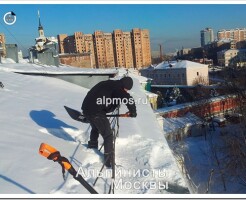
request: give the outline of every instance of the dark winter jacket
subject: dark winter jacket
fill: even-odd
[[[104,114],[114,111],[120,103],[124,103],[127,107],[130,113],[136,116],[136,108],[134,100],[124,89],[124,84],[122,80],[106,80],[108,81],[103,81],[95,85],[87,94],[83,102],[82,106],[82,110],[85,115]]]

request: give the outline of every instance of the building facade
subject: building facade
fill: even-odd
[[[134,65],[136,68],[140,68],[144,66],[148,66],[151,62],[150,42],[149,35],[149,31],[146,29],[143,30],[136,28],[132,30],[133,51],[133,57]]]
[[[217,34],[218,40],[223,39],[231,39],[235,41],[233,42],[239,42],[245,40],[246,40],[246,28],[239,28],[235,29],[231,29],[227,30],[223,29],[224,30],[219,30]]]
[[[217,52],[217,57],[219,66],[226,66],[224,67],[233,66],[246,66],[246,49],[230,49],[228,50],[223,50],[219,52]]]
[[[104,37],[105,53],[105,58],[106,62],[105,66],[102,67],[106,68],[111,68],[115,67],[115,59],[114,55],[113,40],[112,33],[104,33]],[[100,69],[100,66],[99,67]]]
[[[201,45],[202,47],[213,42],[214,40],[214,36],[213,29],[209,28],[205,28],[205,29],[200,31],[201,41]]]
[[[59,59],[60,63],[67,65],[83,68],[91,68],[92,66],[90,55],[89,53],[77,53],[75,54],[63,54],[59,55]]]
[[[149,31],[146,29],[133,29],[132,32],[124,32],[118,29],[113,31],[113,33],[105,33],[102,31],[95,31],[94,34],[84,34],[81,32],[75,32],[74,35],[68,36],[66,34],[62,34],[58,35],[59,47],[60,53],[90,53],[93,65],[93,67],[98,68],[109,68],[116,67],[135,68],[139,68],[149,66],[151,63],[151,57],[150,40]]]
[[[2,33],[0,33],[0,56],[5,57],[6,55],[5,39],[5,35]]]
[[[185,60],[181,61],[179,61],[163,62],[154,67],[152,65],[148,68],[140,70],[141,75],[147,78],[153,79],[152,82],[153,85],[185,85],[189,86],[193,85],[195,80],[199,77],[203,77],[203,78],[208,84],[208,65],[206,65],[198,63]]]

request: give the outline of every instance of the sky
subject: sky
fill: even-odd
[[[216,37],[217,31],[221,29],[246,28],[245,19],[246,21],[246,4],[179,4],[95,4],[51,5],[53,4],[45,5],[42,4],[34,5],[29,4],[25,5],[6,5],[0,5],[0,32],[5,33],[7,43],[17,43],[21,49],[34,45],[35,39],[38,35],[38,10],[40,11],[41,21],[44,28],[45,36],[55,36],[64,33],[71,35],[76,31],[80,31],[86,34],[92,33],[96,30],[101,30],[105,32],[113,32],[114,29],[121,29],[124,31],[129,31],[133,28],[149,29],[150,33],[151,47],[152,51],[158,51],[160,43],[162,45],[164,53],[174,52],[178,49],[196,47],[200,46],[200,30],[209,27],[213,29]],[[3,20],[4,13],[12,11],[18,16],[15,25],[6,25]]]

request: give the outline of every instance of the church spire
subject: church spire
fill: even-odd
[[[43,26],[41,24],[40,13],[38,9],[38,12],[39,24],[38,29],[39,35],[40,37],[44,37],[44,33]]]
[[[39,24],[38,30],[44,29],[43,28],[41,24],[40,13],[38,9],[38,12]]]

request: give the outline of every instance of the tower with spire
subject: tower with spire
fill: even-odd
[[[39,24],[38,29],[39,37],[35,39],[36,41],[36,45],[35,45],[37,50],[40,51],[44,48],[44,44],[45,44],[47,40],[44,34],[44,30],[42,24],[41,26],[41,22],[39,10],[38,11],[38,16]]]
[[[38,27],[39,37],[43,38],[41,37],[45,37],[44,34],[44,30],[42,25],[41,24],[40,13],[38,9],[38,13],[39,25]]]

